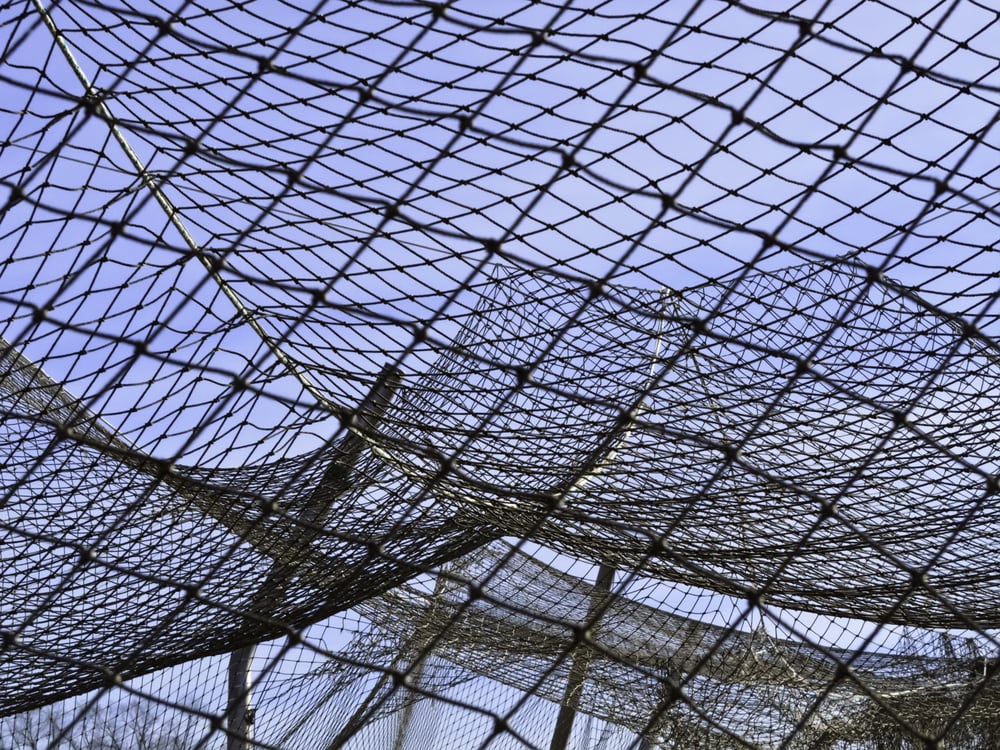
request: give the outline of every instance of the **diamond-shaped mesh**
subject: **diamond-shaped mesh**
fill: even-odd
[[[993,748],[1000,745],[1000,459],[995,414],[1000,395],[997,119],[1000,103],[1000,12],[973,0],[853,3],[408,1],[112,2],[16,0],[0,5],[0,489],[0,748],[542,748],[831,748]]]

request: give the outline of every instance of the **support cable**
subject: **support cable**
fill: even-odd
[[[271,353],[315,400],[322,407],[341,416],[345,410],[328,400],[268,334],[236,292],[220,273],[223,260],[205,252],[188,230],[177,210],[126,138],[100,93],[92,84],[87,75],[78,62],[66,39],[43,4],[41,0],[32,0],[35,7],[72,70],[85,91],[84,100],[90,102],[98,116],[106,122],[112,134],[134,168],[143,185],[149,190],[166,215],[171,225],[177,230],[191,254],[197,257],[206,270],[235,308],[242,319],[257,335]]]

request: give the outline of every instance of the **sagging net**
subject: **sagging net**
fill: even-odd
[[[1000,744],[997,401],[1000,391],[995,124],[1000,88],[997,11],[971,0],[909,4],[789,2],[779,8],[736,2],[501,2],[151,3],[19,0],[2,4],[0,394],[2,420],[0,747],[281,748],[992,748]]]

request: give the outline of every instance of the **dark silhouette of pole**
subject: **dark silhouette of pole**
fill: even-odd
[[[573,649],[569,673],[550,745],[550,750],[566,750],[572,731],[573,725],[584,687],[591,659],[591,651],[582,642],[578,642]],[[592,594],[585,623],[589,629],[593,629],[611,593],[616,568],[603,563],[599,568],[597,579]]]
[[[352,470],[366,447],[364,436],[372,433],[380,421],[393,395],[401,384],[402,376],[395,368],[386,365],[380,373],[374,386],[359,408],[348,433],[336,448],[333,457],[306,503],[304,512],[296,519],[296,532],[290,543],[292,554],[275,563],[250,606],[250,613],[266,617],[284,598],[285,589],[294,577],[299,564],[308,557],[309,546],[321,532],[324,521],[334,501],[353,485]],[[255,713],[252,701],[252,661],[257,644],[250,644],[231,653],[228,671],[227,750],[248,750],[252,744]]]

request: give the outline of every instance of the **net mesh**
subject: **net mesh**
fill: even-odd
[[[1000,741],[997,454],[993,415],[1000,388],[995,121],[1000,103],[999,13],[973,0],[907,3],[579,2],[168,2],[10,0],[0,5],[0,239],[0,565],[0,747],[277,748],[831,748],[994,748]]]

